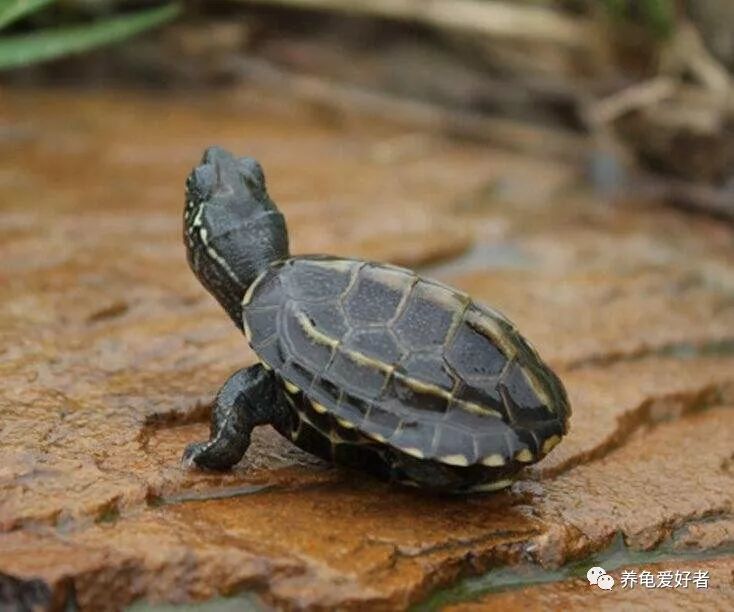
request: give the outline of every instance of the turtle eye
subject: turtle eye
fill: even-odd
[[[255,159],[248,157],[243,157],[238,160],[239,171],[244,178],[246,186],[250,188],[263,188],[265,181],[264,174],[260,165]]]
[[[255,189],[257,185],[256,184],[255,180],[248,174],[242,173],[241,176],[242,181],[247,188],[251,190]]]

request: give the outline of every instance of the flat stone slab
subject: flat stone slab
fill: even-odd
[[[335,116],[265,94],[234,92],[184,100],[125,95],[4,92],[0,123],[0,146],[14,154],[0,158],[0,375],[0,598],[59,610],[72,601],[83,610],[154,609],[156,604],[207,600],[253,608],[398,610],[413,605],[427,609],[541,609],[576,606],[635,609],[731,608],[734,541],[734,231],[723,223],[637,203],[604,206],[585,191],[575,168],[352,117]],[[245,341],[188,270],[181,238],[183,180],[206,146],[215,143],[262,160],[272,195],[288,218],[294,253],[336,253],[417,267],[504,311],[557,370],[568,388],[574,411],[569,435],[547,459],[525,471],[510,490],[487,496],[439,497],[387,485],[328,466],[295,448],[268,427],[258,430],[247,456],[230,474],[187,472],[178,464],[185,443],[207,437],[209,404],[230,372],[255,360]],[[710,569],[709,590],[596,589],[569,571],[615,546],[626,552],[609,571]]]

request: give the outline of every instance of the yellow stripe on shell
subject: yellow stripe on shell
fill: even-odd
[[[439,461],[446,464],[456,466],[468,466],[469,464],[468,458],[466,456],[459,454],[452,455],[448,455],[444,456],[438,458]]]
[[[308,262],[308,264],[317,267],[329,268],[341,272],[350,272],[360,262],[355,262],[355,260],[343,259],[307,259],[302,261]]]
[[[311,400],[311,404],[313,409],[318,413],[323,414],[327,412],[327,408],[318,402]]]
[[[250,285],[247,289],[243,297],[241,304],[245,306],[249,305],[253,296],[255,289],[269,271],[269,269],[266,269],[257,276]]]
[[[482,464],[489,467],[499,467],[505,465],[505,459],[499,454],[493,454],[486,457],[484,457],[481,461]]]
[[[557,412],[556,407],[548,395],[544,386],[540,383],[539,379],[535,374],[531,368],[527,370],[523,367],[522,374],[540,401],[542,405],[546,406],[552,412]]]
[[[300,389],[294,384],[284,379],[283,383],[285,387],[288,392],[295,395],[295,394],[299,393]]]
[[[316,343],[332,347],[332,348],[339,344],[338,340],[334,339],[320,331],[313,325],[307,315],[302,312],[297,312],[296,317],[304,332]]]
[[[553,435],[545,440],[542,446],[542,450],[543,454],[547,454],[561,441],[561,437],[558,435]]]
[[[336,417],[336,420],[338,424],[342,427],[346,429],[354,429],[355,425],[349,421],[346,421],[348,420],[342,418]]]
[[[513,484],[513,479],[504,479],[496,481],[477,485],[469,489],[472,492],[490,492],[505,488]]]
[[[414,271],[410,270],[410,269],[392,264],[386,263],[381,263],[378,268],[381,270],[388,270],[392,271],[406,274],[412,276],[416,276]]]

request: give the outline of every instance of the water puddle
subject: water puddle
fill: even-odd
[[[187,604],[161,604],[142,601],[124,608],[125,612],[263,612],[274,609],[264,604],[255,594],[245,593],[237,596],[216,598],[202,602]]]

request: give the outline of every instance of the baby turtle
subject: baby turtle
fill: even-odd
[[[244,334],[261,362],[233,374],[219,391],[212,416],[210,440],[187,446],[183,463],[216,470],[228,469],[243,458],[254,426],[269,424],[299,447],[326,460],[368,472],[387,480],[447,492],[489,491],[508,486],[517,470],[544,457],[567,431],[570,408],[562,383],[504,316],[459,291],[396,266],[320,255],[290,257],[285,219],[267,194],[262,167],[253,158],[237,158],[221,148],[211,147],[187,180],[184,235],[190,267]]]

